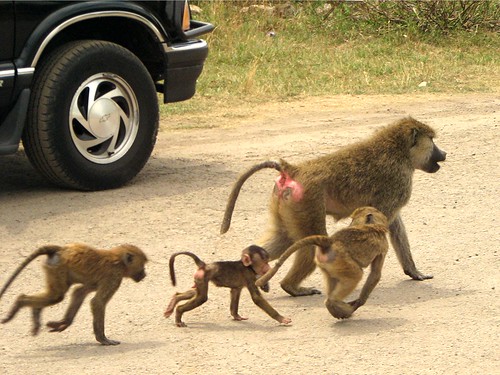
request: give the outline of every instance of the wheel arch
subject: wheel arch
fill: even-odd
[[[99,39],[116,43],[126,48],[139,57],[150,73],[154,80],[161,79],[165,63],[161,44],[169,40],[168,34],[158,20],[139,6],[122,2],[118,8],[115,2],[112,9],[109,4],[94,4],[90,7],[87,3],[80,3],[67,6],[53,13],[38,25],[29,38],[15,64],[19,67],[28,67],[35,68],[43,58],[53,50],[63,44],[71,41],[85,39]],[[127,30],[125,35],[120,31]]]

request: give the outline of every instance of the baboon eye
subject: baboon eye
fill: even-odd
[[[127,263],[132,263],[133,259],[133,255],[129,253],[127,253],[127,258],[126,256]]]
[[[369,213],[371,214],[367,214],[366,217],[366,224],[374,223],[373,222],[373,214]]]

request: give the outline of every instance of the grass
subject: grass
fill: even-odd
[[[227,108],[229,112],[232,105],[246,104],[250,106],[269,101],[293,100],[305,96],[348,94],[388,94],[433,93],[494,92],[500,91],[499,35],[493,31],[483,30],[474,32],[458,30],[446,33],[438,32],[423,32],[411,26],[386,28],[367,22],[354,22],[346,5],[326,19],[315,11],[322,3],[314,2],[296,6],[294,15],[286,18],[267,14],[241,13],[242,2],[198,1],[204,12],[197,18],[213,23],[217,28],[206,37],[210,50],[203,73],[198,81],[197,94],[189,101],[162,106],[162,118],[174,115],[187,115],[199,112],[209,113],[214,108]],[[276,36],[267,36],[270,31]],[[195,124],[203,127],[207,124]]]

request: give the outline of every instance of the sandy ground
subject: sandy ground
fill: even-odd
[[[469,94],[461,95],[392,96],[312,98],[282,104],[273,103],[254,108],[248,116],[232,118],[230,112],[206,120],[216,126],[211,129],[161,131],[152,159],[133,183],[119,190],[90,193],[60,190],[47,184],[35,173],[22,153],[0,158],[0,241],[0,284],[4,282],[18,263],[39,245],[50,243],[84,242],[106,248],[129,241],[143,248],[149,256],[148,277],[138,284],[126,279],[108,306],[106,328],[107,336],[122,342],[118,347],[103,347],[94,340],[88,303],[84,304],[73,326],[63,333],[49,333],[45,327],[38,337],[30,337],[30,311],[23,311],[10,323],[0,326],[0,372],[4,374],[432,374],[499,374],[499,216],[499,154],[500,96]],[[212,287],[208,303],[184,316],[188,328],[178,328],[163,316],[164,307],[175,289],[170,285],[167,263],[170,253],[189,249],[207,261],[237,259],[241,249],[261,236],[267,221],[267,203],[276,173],[270,170],[257,173],[247,182],[238,200],[231,230],[222,237],[218,232],[229,190],[237,175],[255,162],[283,157],[293,163],[327,153],[371,134],[375,129],[408,114],[438,129],[437,144],[449,154],[439,173],[431,175],[416,171],[412,199],[402,211],[418,269],[436,276],[431,280],[416,283],[404,275],[392,250],[386,261],[382,279],[367,303],[348,320],[338,322],[324,309],[322,296],[291,298],[277,284],[289,267],[286,263],[272,282],[268,300],[280,313],[293,319],[291,326],[281,326],[255,306],[244,291],[239,311],[251,319],[238,323],[229,317],[229,290]],[[19,277],[0,301],[0,315],[5,315],[17,294],[35,292],[42,287],[40,259],[36,260]],[[177,273],[180,291],[191,286],[194,266],[189,258],[178,258]],[[67,301],[44,311],[44,322],[62,317]],[[321,272],[317,271],[304,283],[322,288]],[[329,221],[329,232],[346,224]]]

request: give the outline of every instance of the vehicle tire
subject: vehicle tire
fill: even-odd
[[[153,82],[146,68],[134,54],[119,45],[104,41],[89,40],[68,43],[51,53],[36,70],[28,114],[28,119],[23,135],[23,145],[30,162],[50,181],[60,186],[83,190],[99,190],[119,187],[131,180],[141,170],[151,154],[156,140],[159,119],[158,100]]]

